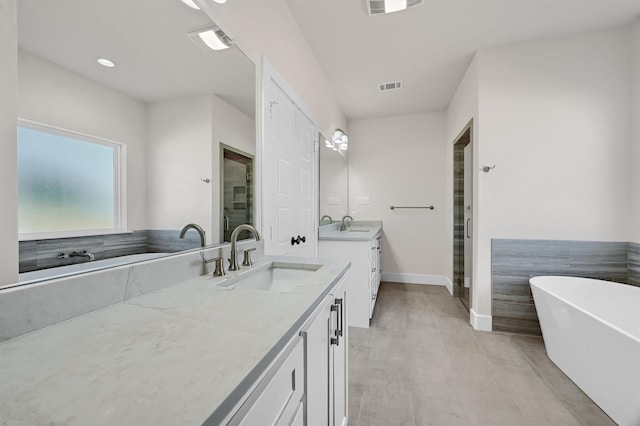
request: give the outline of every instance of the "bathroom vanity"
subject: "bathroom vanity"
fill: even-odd
[[[319,227],[319,249],[322,257],[343,259],[351,262],[352,268],[349,275],[346,279],[349,292],[348,306],[349,312],[349,326],[368,328],[374,311],[381,279],[381,258],[382,248],[381,244],[382,228],[382,221],[351,221],[344,231],[340,231],[340,224],[332,224]]]
[[[262,257],[253,266],[216,278],[206,275],[188,279],[79,317],[0,343],[0,417],[5,425],[31,424],[99,425],[254,424],[344,424],[347,416],[347,342],[346,311],[348,262]]]

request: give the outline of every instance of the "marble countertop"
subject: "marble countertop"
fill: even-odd
[[[14,339],[0,343],[0,425],[190,425],[224,418],[235,404],[230,395],[240,398],[260,375],[272,359],[292,338],[317,305],[348,270],[349,263],[304,259],[307,264],[322,263],[322,267],[292,290],[280,293],[262,290],[237,289],[232,286],[221,286],[222,279],[203,275]],[[289,262],[293,259],[264,258],[261,262],[280,260]]]
[[[339,231],[340,223],[336,223],[325,225],[319,227],[319,240],[361,241],[369,241],[376,237],[382,230],[382,221],[352,221],[348,226],[346,231]]]

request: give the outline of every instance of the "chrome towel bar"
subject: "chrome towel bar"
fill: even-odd
[[[434,206],[433,205],[429,206],[395,206],[391,205],[390,208],[391,210],[400,209],[427,209],[434,210]]]

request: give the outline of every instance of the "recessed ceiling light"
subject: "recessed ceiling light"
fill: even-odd
[[[200,7],[192,0],[182,0],[183,3],[192,8],[196,10],[200,10]]]
[[[111,68],[115,67],[116,64],[112,61],[108,59],[100,57],[99,56],[96,60],[99,64],[105,67]]]
[[[221,4],[227,3],[225,2],[228,0],[214,0],[214,2]]]
[[[204,50],[220,50],[228,48],[235,44],[233,40],[216,25],[201,29],[188,33],[188,36],[200,47]]]

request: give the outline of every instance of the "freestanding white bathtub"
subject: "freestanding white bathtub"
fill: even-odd
[[[531,277],[530,282],[548,356],[574,382],[606,413],[621,426],[640,426],[640,287],[586,278],[550,276]]]
[[[138,254],[93,261],[89,261],[70,265],[22,273],[19,274],[19,284],[25,284],[54,278],[58,278],[71,275],[82,272],[87,272],[130,263],[143,261],[165,256],[168,253],[146,253],[142,254]]]

